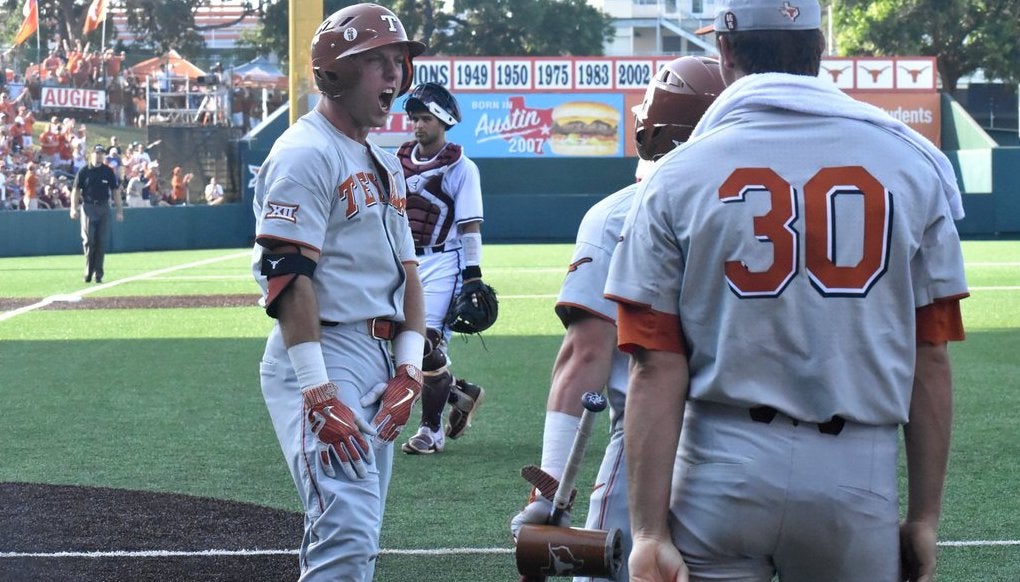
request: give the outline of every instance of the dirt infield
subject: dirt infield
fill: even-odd
[[[174,308],[231,307],[257,307],[259,294],[234,294],[231,295],[145,296],[102,297],[83,297],[78,300],[70,301],[66,300],[54,301],[39,309],[52,310],[91,309],[151,309]],[[0,298],[0,312],[22,308],[43,301],[43,298]]]
[[[298,557],[293,553],[246,553],[258,550],[292,551],[301,543],[303,515],[231,501],[143,491],[20,483],[0,483],[0,582],[26,582],[49,580],[65,582],[129,581],[144,582],[208,581],[275,582],[298,579]],[[258,294],[195,296],[84,297],[79,301],[55,301],[39,308],[44,310],[227,307],[257,307]],[[0,298],[0,313],[39,303],[43,298]]]
[[[242,551],[295,549],[301,540],[302,514],[229,501],[170,494],[100,488],[0,482],[0,549],[13,554],[41,554],[21,557],[0,556],[0,579],[13,582],[49,580],[92,582],[97,581],[229,581],[276,582],[298,579],[298,566],[296,554],[244,555]],[[63,556],[59,553],[134,553],[147,551],[158,555]],[[163,556],[159,552],[207,552],[203,555]],[[220,555],[233,551],[242,555]]]

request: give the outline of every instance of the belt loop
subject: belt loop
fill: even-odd
[[[841,433],[845,425],[846,420],[837,415],[832,417],[829,421],[817,425],[819,432],[823,434],[827,434],[837,436]]]
[[[435,254],[442,253],[446,252],[446,242],[441,244],[429,247],[421,247],[415,246],[415,252],[416,256],[422,256],[428,254]]]
[[[768,424],[772,422],[776,416],[778,412],[775,408],[768,406],[758,406],[749,409],[750,418],[755,422]]]

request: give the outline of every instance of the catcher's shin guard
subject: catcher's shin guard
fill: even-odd
[[[427,426],[436,432],[440,432],[442,425],[442,413],[449,398],[454,379],[447,367],[448,360],[444,348],[443,335],[441,331],[433,328],[427,328],[425,352],[423,360],[422,420],[422,425]]]
[[[449,401],[452,406],[449,413],[445,430],[446,435],[451,439],[455,439],[461,436],[471,424],[473,418],[484,399],[485,392],[482,387],[458,378],[449,393]]]

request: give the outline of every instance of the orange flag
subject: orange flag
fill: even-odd
[[[86,35],[98,28],[103,21],[105,21],[107,14],[108,2],[105,0],[92,0],[87,13],[82,33]]]
[[[13,41],[15,47],[23,42],[38,30],[38,9],[37,0],[26,0],[23,10],[23,14],[25,18],[18,32]]]

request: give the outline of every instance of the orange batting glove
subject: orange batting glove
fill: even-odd
[[[360,399],[361,406],[367,407],[382,398],[381,406],[373,421],[373,426],[377,434],[375,441],[377,446],[393,442],[409,420],[411,411],[421,394],[423,379],[421,370],[409,363],[399,366],[394,377],[387,382],[378,384]]]
[[[324,472],[331,477],[336,477],[332,464],[333,457],[338,461],[343,472],[352,480],[358,480],[366,478],[368,474],[366,462],[373,463],[373,452],[362,433],[374,436],[377,432],[358,415],[337,398],[338,388],[335,383],[327,383],[303,389],[306,411],[312,432],[317,436],[320,461]]]

